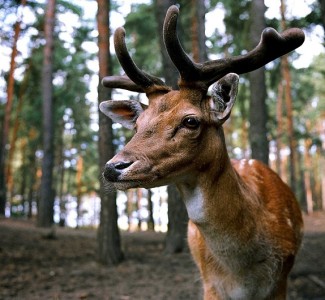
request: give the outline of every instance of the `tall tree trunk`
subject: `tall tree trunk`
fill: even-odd
[[[205,42],[206,41],[205,32],[205,15],[206,11],[205,6],[205,0],[191,0],[191,36],[192,50],[193,60],[196,62],[202,62],[207,61],[207,54]]]
[[[123,258],[123,254],[121,248],[120,235],[117,223],[116,191],[105,189],[104,182],[100,181],[100,186],[101,210],[100,215],[100,225],[98,231],[98,259],[101,264],[110,265],[118,264]],[[97,16],[98,34],[98,44],[99,50],[98,54],[99,66],[99,77],[98,96],[99,102],[109,99],[111,95],[111,91],[105,88],[100,84],[103,77],[111,74],[111,65],[109,47],[109,23],[110,1],[104,0],[97,0],[98,8]],[[114,155],[112,123],[110,119],[105,116],[99,111],[99,159],[100,169],[102,169],[107,161]]]
[[[77,209],[76,207],[77,213],[77,228],[79,227],[80,219],[80,207],[81,203],[82,187],[82,183],[83,165],[83,160],[82,156],[79,156],[77,161],[76,172],[76,178],[77,196]]]
[[[6,170],[6,179],[7,187],[9,191],[9,200],[12,194],[13,186],[14,181],[13,180],[12,168],[14,156],[16,148],[16,145],[21,118],[21,112],[23,104],[23,100],[28,84],[30,69],[30,64],[25,72],[25,73],[19,92],[18,100],[18,104],[16,110],[12,135],[10,143],[9,153],[8,158]]]
[[[165,252],[172,253],[181,252],[184,248],[186,239],[188,218],[186,208],[175,185],[170,185],[168,188],[168,231],[165,243]],[[158,23],[158,33],[163,66],[163,71],[166,83],[167,84],[173,87],[173,89],[179,89],[177,84],[179,75],[177,70],[173,64],[165,48],[162,35],[163,23],[167,11],[170,6],[177,3],[177,1],[171,0],[154,0],[156,18]]]
[[[21,29],[21,21],[22,15],[17,15],[17,21],[14,28],[14,37],[11,57],[9,74],[7,88],[7,100],[5,108],[5,112],[2,129],[0,140],[0,215],[5,215],[6,197],[6,165],[6,148],[8,140],[10,123],[10,118],[12,109],[12,105],[14,92],[14,73],[16,65],[15,60],[17,53],[17,43]],[[22,9],[26,4],[26,0],[22,0],[21,3]]]
[[[165,45],[163,39],[163,25],[165,16],[167,11],[170,6],[175,4],[178,2],[175,0],[155,0],[154,3],[155,13],[158,26],[157,25],[158,30],[157,34],[159,38],[160,51],[162,56],[162,60],[163,70],[164,75],[166,84],[170,86],[174,89],[179,89],[177,84],[179,75],[178,72],[170,58],[166,50]]]
[[[281,79],[278,85],[278,92],[276,108],[277,132],[276,130],[276,134],[276,163],[276,170],[279,176],[283,179],[284,173],[283,175],[282,168],[283,164],[281,162],[281,155],[282,143],[281,139],[283,134],[283,120],[282,116],[283,106],[283,86],[282,81]]]
[[[28,185],[27,199],[28,205],[28,213],[27,217],[31,220],[33,211],[32,212],[33,202],[39,197],[36,197],[36,191],[38,191],[39,179],[38,181],[39,175],[39,173],[36,159],[36,155],[35,155],[38,142],[37,144],[35,141],[35,134],[33,130],[34,129],[30,129],[28,135],[28,141],[27,150],[28,152],[26,160],[26,167],[29,171],[28,181],[27,185]]]
[[[304,173],[304,181],[306,197],[305,196],[306,200],[307,213],[310,214],[313,212],[313,199],[312,195],[311,178],[312,161],[310,155],[310,151],[311,143],[312,145],[311,139],[305,139],[304,148],[304,166],[305,164]]]
[[[285,98],[287,117],[287,129],[289,142],[290,154],[289,158],[290,160],[290,186],[295,193],[296,188],[296,142],[294,137],[293,118],[292,98],[291,93],[291,77],[288,60],[288,55],[281,56],[281,70],[285,83]],[[280,8],[281,16],[281,27],[282,31],[286,30],[285,7],[284,0],[281,0],[281,10]]]
[[[22,162],[21,169],[20,167],[21,171],[22,178],[20,186],[19,193],[22,197],[22,198],[21,202],[24,208],[24,215],[27,215],[28,213],[28,207],[26,204],[26,192],[27,184],[28,170],[26,167],[26,160],[27,156],[26,152],[27,144],[27,139],[23,139],[21,143]],[[13,191],[10,192],[13,193]]]
[[[278,94],[276,108],[277,129],[276,132],[276,145],[277,151],[276,170],[278,174],[284,182],[288,182],[287,178],[286,163],[282,158],[281,155],[281,150],[283,146],[282,143],[282,136],[284,135],[283,128],[283,101],[284,95],[283,86],[283,82],[282,77],[278,85]]]
[[[60,212],[59,225],[63,227],[65,226],[66,214],[66,209],[65,204],[64,197],[65,175],[65,170],[64,163],[65,159],[64,150],[64,141],[63,143],[64,135],[64,126],[65,124],[63,120],[62,121],[61,126],[59,126],[61,134],[60,141],[58,144],[58,151],[59,155],[58,164],[60,168],[59,172],[58,187],[57,186],[59,201]]]
[[[134,208],[134,190],[132,189],[130,189],[126,191],[127,201],[126,210],[128,221],[128,231],[130,232],[132,229],[132,224],[131,220]]]
[[[155,227],[155,225],[153,215],[153,209],[152,196],[152,192],[149,188],[148,190],[148,194],[147,198],[148,200],[148,230],[153,231],[154,231]]]
[[[250,121],[249,136],[252,154],[252,158],[257,159],[267,164],[269,160],[269,146],[267,136],[267,129],[266,125],[267,121],[267,108],[265,102],[266,98],[265,69],[266,68],[262,67],[259,69],[249,73],[250,89],[250,106],[249,119]],[[263,0],[252,0],[251,7],[251,12],[250,39],[253,47],[255,47],[259,42],[262,30],[266,27],[264,14],[266,9]]]
[[[45,20],[45,37],[44,56],[42,74],[42,85],[43,107],[43,152],[44,152],[42,164],[42,176],[40,190],[40,199],[38,209],[38,226],[43,227],[50,227],[53,223],[53,207],[54,201],[53,178],[54,152],[53,146],[54,134],[53,86],[52,84],[53,72],[53,62],[54,40],[55,7],[57,1],[53,0],[48,0],[47,4]]]
[[[321,173],[321,196],[322,210],[325,211],[325,159],[324,155],[321,155],[320,159]],[[320,122],[320,135],[325,135],[325,124],[324,122]],[[323,139],[321,147],[321,153],[325,153],[325,140]]]
[[[174,184],[168,187],[168,216],[169,220],[168,225],[168,230],[166,239],[165,250],[166,253],[175,253],[182,252],[186,245],[186,238],[188,219],[188,215],[180,194]]]

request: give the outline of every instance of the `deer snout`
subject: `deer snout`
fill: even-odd
[[[104,170],[103,175],[107,181],[113,182],[117,182],[120,178],[120,176],[123,172],[126,169],[131,165],[134,163],[131,161],[120,161],[118,162],[112,163],[108,162],[105,166]]]

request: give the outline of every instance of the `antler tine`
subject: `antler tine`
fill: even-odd
[[[112,87],[124,88],[133,91],[143,92],[147,92],[151,90],[151,87],[155,86],[164,87],[164,89],[169,90],[163,81],[156,77],[148,74],[138,68],[130,56],[126,47],[125,38],[125,31],[123,27],[116,28],[114,35],[114,43],[116,54],[121,65],[125,72],[126,72],[127,76],[120,76],[104,77],[103,84],[108,87]]]
[[[304,41],[304,35],[303,31],[297,28],[289,29],[280,34],[272,28],[266,28],[262,33],[260,43],[251,51],[244,55],[228,58],[209,61],[201,64],[193,62],[182,48],[176,33],[177,21],[179,10],[177,6],[171,6],[167,12],[164,24],[164,39],[167,51],[171,59],[180,73],[181,77],[181,83],[200,82],[207,88],[213,83],[227,74],[231,72],[241,74],[250,72],[259,68],[271,61],[299,47]]]
[[[297,28],[289,29],[280,34],[273,28],[267,28],[263,30],[259,44],[251,51],[244,55],[233,57],[232,58],[216,60],[204,63],[202,69],[203,74],[202,78],[208,85],[212,84],[215,80],[220,78],[230,72],[241,74],[253,71],[263,66],[277,58],[290,52],[299,47],[304,41],[305,37],[303,31]]]
[[[127,90],[141,93],[145,92],[143,88],[142,88],[131,80],[128,76],[124,75],[122,76],[107,76],[102,79],[102,85],[109,88],[119,88]]]
[[[190,59],[182,47],[178,38],[177,33],[177,21],[179,10],[177,6],[173,4],[168,10],[164,21],[163,30],[163,36],[165,45],[168,53],[171,59],[178,70],[181,76],[181,78],[187,81],[196,81],[201,68],[201,64],[197,64]]]

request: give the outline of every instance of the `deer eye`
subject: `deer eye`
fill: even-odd
[[[200,122],[197,118],[190,116],[189,117],[185,117],[182,122],[182,125],[187,128],[190,129],[196,129],[200,126]]]

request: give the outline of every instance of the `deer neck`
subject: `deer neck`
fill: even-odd
[[[220,161],[215,161],[209,165],[208,169],[202,172],[198,172],[193,179],[178,185],[184,200],[188,213],[190,219],[199,229],[209,244],[214,244],[218,241],[218,245],[226,244],[231,246],[233,240],[233,247],[238,247],[238,244],[247,242],[252,240],[256,234],[256,220],[254,217],[258,206],[258,199],[255,193],[251,190],[244,183],[232,166],[231,162],[227,154],[223,165],[220,169]],[[227,244],[222,242],[227,240]]]

